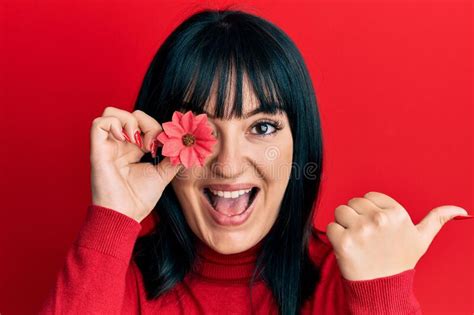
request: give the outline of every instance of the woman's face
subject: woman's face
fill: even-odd
[[[225,254],[242,252],[256,244],[267,234],[277,218],[281,202],[288,183],[291,170],[293,149],[293,140],[287,116],[283,113],[274,114],[258,113],[245,118],[225,120],[215,119],[208,115],[208,120],[217,139],[213,152],[206,160],[204,166],[184,169],[175,177],[171,183],[182,208],[186,221],[194,233],[203,241],[216,251]],[[244,76],[243,87],[243,113],[247,114],[257,107],[257,100],[248,88]],[[244,222],[231,225],[224,223],[231,220],[226,216],[245,211],[244,217],[248,215]],[[206,106],[206,113],[214,113],[215,93]],[[247,193],[245,187],[219,186],[225,185],[250,184],[249,188],[256,187]],[[242,196],[235,198],[224,197],[235,197],[239,189]],[[249,212],[245,210],[250,201]],[[254,190],[258,190],[253,199]],[[281,127],[279,131],[274,125]]]

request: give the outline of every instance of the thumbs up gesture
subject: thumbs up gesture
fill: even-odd
[[[347,205],[340,205],[335,210],[335,222],[328,223],[326,234],[333,247],[339,268],[343,277],[349,280],[367,280],[397,274],[414,268],[420,258],[424,255],[434,238],[446,222],[459,215],[468,215],[465,209],[455,206],[447,205],[434,208],[425,216],[419,224],[414,225],[407,211],[396,201],[387,195],[377,192],[369,192],[363,196],[350,199]]]

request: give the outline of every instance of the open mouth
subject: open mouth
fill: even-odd
[[[218,196],[215,191],[213,192],[208,188],[204,188],[203,192],[211,207],[216,211],[229,217],[237,216],[243,213],[251,206],[255,199],[260,189],[258,187],[254,187],[249,190],[251,191],[238,194],[240,195],[231,199],[228,194],[223,197],[221,192]],[[235,204],[240,205],[234,209],[231,210],[228,208]]]

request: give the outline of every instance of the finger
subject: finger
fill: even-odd
[[[466,215],[467,211],[461,207],[450,205],[446,205],[432,209],[420,222],[416,227],[421,233],[425,239],[427,247],[428,246],[443,226],[447,222],[456,216],[461,215]]]
[[[161,162],[156,165],[156,170],[161,182],[163,186],[161,187],[164,187],[169,184],[172,180],[177,174],[177,173],[183,169],[185,167],[181,164],[174,165],[171,161],[169,157],[165,157]]]
[[[385,194],[377,192],[369,192],[364,195],[364,197],[372,202],[380,208],[383,209],[387,209],[400,207],[404,208],[397,201]]]
[[[360,215],[368,215],[381,210],[378,206],[371,201],[365,198],[355,197],[348,201],[348,206],[351,207],[354,211]]]
[[[341,205],[335,208],[335,221],[342,226],[347,229],[348,228],[356,222],[360,216],[354,209],[346,205]]]
[[[139,127],[144,134],[143,139],[144,148],[147,152],[151,152],[156,153],[156,147],[152,147],[153,143],[158,144],[158,141],[155,142],[156,136],[163,130],[161,125],[152,117],[140,110],[135,110],[132,114],[136,118]]]
[[[98,117],[93,120],[91,131],[91,141],[94,145],[96,141],[103,142],[108,139],[111,133],[115,139],[121,141],[126,141],[125,137],[123,136],[121,131],[122,129],[121,121],[115,117]]]
[[[141,131],[138,126],[138,122],[135,117],[132,113],[118,108],[108,106],[110,107],[106,107],[101,117],[110,117],[110,116],[118,118],[121,122],[122,127],[124,131],[128,136],[132,143],[136,144],[139,147],[144,151],[142,147]]]
[[[327,225],[326,230],[326,234],[333,248],[336,248],[337,245],[341,243],[341,240],[345,231],[345,228],[339,224],[335,222],[331,222]]]

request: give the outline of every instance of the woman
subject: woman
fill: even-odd
[[[322,135],[316,100],[309,74],[299,51],[286,34],[275,25],[256,16],[239,11],[223,10],[205,10],[188,17],[163,43],[149,67],[132,113],[108,106],[102,116],[95,119],[91,129],[91,168],[92,203],[88,209],[87,217],[58,277],[57,283],[43,307],[42,313],[66,313],[131,314],[142,313],[179,314],[421,314],[420,306],[413,294],[414,267],[443,223],[455,216],[465,214],[463,209],[453,206],[437,207],[417,226],[413,225],[405,209],[393,199],[381,193],[371,192],[336,208],[336,221],[329,224],[325,233],[312,227],[322,169]],[[150,164],[159,143],[156,139],[163,131],[164,122],[175,120],[176,113],[206,114],[217,142],[201,166],[187,168],[171,163],[170,157],[163,155],[166,145],[158,151],[159,165]],[[151,213],[157,218],[152,233],[137,239],[141,221]]]

